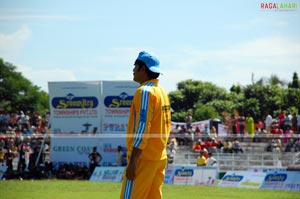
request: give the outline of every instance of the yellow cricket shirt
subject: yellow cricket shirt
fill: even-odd
[[[133,101],[131,106],[127,129],[127,134],[126,143],[128,151],[129,157],[134,146],[135,147],[143,150],[142,154],[140,158],[146,160],[150,160],[154,161],[166,159],[167,157],[166,146],[168,139],[171,127],[171,121],[170,104],[168,96],[162,87],[158,83],[158,79],[152,79],[140,85],[134,95]]]

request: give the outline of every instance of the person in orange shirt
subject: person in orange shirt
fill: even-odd
[[[162,189],[165,173],[165,168],[167,164],[167,153],[166,148],[171,128],[171,121],[170,104],[168,96],[162,87],[158,83],[158,79],[157,79],[161,72],[158,59],[145,51],[139,53],[138,57],[135,62],[133,72],[133,80],[141,84],[137,90],[136,89],[131,107],[127,130],[126,144],[128,151],[128,155],[127,160],[128,164],[125,171],[120,198],[123,199],[162,199]]]
[[[202,150],[201,143],[199,140],[195,145],[194,143],[193,150],[195,152],[200,152]]]

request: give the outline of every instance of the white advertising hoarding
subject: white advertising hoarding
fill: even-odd
[[[261,185],[266,173],[260,172],[239,171],[228,171],[223,177],[219,183],[219,186],[229,187],[233,187],[252,188],[259,188]]]
[[[83,162],[88,163],[75,151],[78,147],[76,142],[72,143],[74,139],[78,140],[76,136],[86,135],[92,137],[81,137],[82,144],[84,143],[90,152],[95,143],[100,143],[98,149],[102,156],[104,165],[114,164],[116,160],[117,145],[125,146],[125,142],[129,112],[134,93],[139,85],[132,81],[91,81],[89,82],[49,82],[50,113],[51,129],[52,137],[51,144],[51,160],[57,162],[64,160],[64,162]],[[67,137],[62,138],[62,134]],[[52,136],[57,135],[57,137]]]
[[[263,189],[279,189],[283,190],[300,191],[300,171],[285,171],[280,172],[271,172],[267,173],[264,179],[260,188]]]
[[[90,134],[95,134],[99,133],[100,123],[100,86],[100,82],[48,82],[49,89],[51,126],[51,132],[54,134],[75,134],[79,133]]]
[[[93,172],[93,173],[90,178],[90,181],[96,181],[107,182],[121,182],[123,178],[125,167],[96,167]]]
[[[104,158],[108,158],[117,152],[117,146],[119,145],[125,147],[125,137],[127,129],[127,124],[130,111],[130,107],[133,99],[134,94],[139,85],[132,81],[102,81],[102,88],[101,103],[102,101],[101,107],[103,107],[101,110],[102,132],[104,137],[103,142],[103,150]]]
[[[218,174],[218,168],[216,167],[200,167],[186,166],[184,167],[175,167],[166,169],[166,173],[164,182],[167,184],[171,184],[190,185],[195,185],[199,186],[203,185],[208,186],[214,186],[216,185],[216,181]]]
[[[68,136],[54,135],[52,136],[51,137],[51,146],[50,161],[54,163],[55,165],[58,164],[60,165],[66,163],[72,163],[78,165],[82,165],[89,166],[89,160],[88,156],[92,151],[93,146],[97,147],[98,152],[102,153],[102,143],[100,138],[95,136],[90,136],[92,137],[78,135],[76,136]]]

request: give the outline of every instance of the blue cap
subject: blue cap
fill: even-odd
[[[159,64],[160,64],[159,60],[155,57],[144,51],[140,52],[137,59],[144,62],[150,71],[154,72],[155,73],[161,73],[160,67]]]

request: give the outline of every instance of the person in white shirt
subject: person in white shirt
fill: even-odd
[[[272,123],[272,116],[269,114],[268,114],[265,120],[265,122],[267,133],[270,133],[270,131]]]
[[[117,166],[123,166],[123,163],[124,153],[121,146],[118,146],[117,149],[117,157],[116,155]]]
[[[213,157],[212,153],[208,153],[207,165],[205,166],[217,166],[217,160]]]

